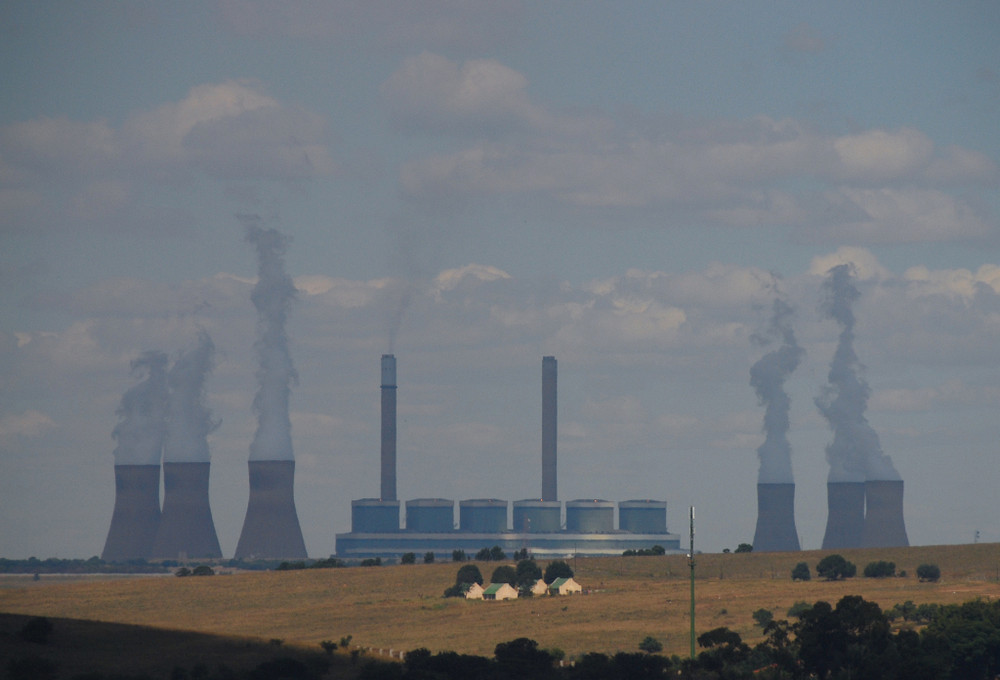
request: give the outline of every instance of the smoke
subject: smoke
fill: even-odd
[[[387,353],[394,354],[396,342],[406,311],[412,302],[412,285],[408,283],[401,293],[399,303],[392,317],[390,317],[388,327],[388,346]]]
[[[851,306],[861,295],[853,283],[853,265],[843,264],[831,268],[823,287],[824,296],[820,309],[824,315],[836,321],[842,327],[828,376],[828,383],[814,402],[831,427],[834,437],[825,450],[830,469],[828,482],[860,482],[868,480],[896,480],[900,478],[889,457],[883,454],[877,434],[869,424],[865,416],[870,389],[861,376],[862,367],[853,348],[855,318]]]
[[[206,378],[213,368],[215,347],[207,332],[200,330],[195,346],[179,355],[169,373],[167,379],[170,388],[169,405],[169,419],[162,457],[165,462],[210,462],[210,457],[207,436],[219,426],[220,422],[212,420],[211,413],[204,403],[204,386]]]
[[[750,384],[755,390],[759,403],[765,406],[763,428],[766,440],[757,450],[760,461],[758,483],[792,483],[791,448],[788,442],[790,399],[784,388],[785,381],[801,362],[805,352],[797,345],[791,323],[793,312],[792,307],[777,297],[773,303],[772,312],[767,330],[755,339],[763,344],[768,344],[774,339],[780,339],[783,345],[760,358],[750,369]]]
[[[290,238],[273,229],[264,229],[259,225],[260,219],[256,216],[240,216],[246,230],[246,240],[256,247],[258,262],[258,280],[252,292],[251,299],[258,313],[258,339],[255,345],[260,363],[257,373],[259,388],[254,400],[253,407],[258,419],[258,426],[250,447],[250,460],[294,460],[289,412],[290,387],[297,382],[297,375],[291,360],[285,328],[289,306],[297,292],[292,280],[284,271],[284,254]]]
[[[120,419],[111,434],[118,444],[114,450],[115,465],[159,465],[167,426],[168,392],[166,375],[167,355],[161,351],[151,350],[143,353],[131,363],[131,373],[145,377],[142,381],[125,392],[116,413]]]

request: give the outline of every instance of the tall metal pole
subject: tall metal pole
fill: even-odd
[[[695,510],[694,506],[690,506],[690,551],[689,555],[690,577],[690,656],[693,660],[696,656],[695,637],[696,639],[695,614],[695,576],[694,539],[695,531],[694,526]]]

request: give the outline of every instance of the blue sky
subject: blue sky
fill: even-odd
[[[767,350],[750,341],[763,325],[776,287],[796,310],[796,333],[807,355],[788,383],[799,532],[803,547],[819,547],[824,522],[827,428],[812,402],[823,387],[838,328],[818,313],[822,277],[835,263],[854,262],[859,286],[857,348],[872,390],[867,416],[907,485],[907,521],[912,543],[1000,541],[990,497],[1000,479],[996,455],[1000,310],[1000,133],[1000,10],[992,3],[763,3],[277,2],[224,0],[202,3],[5,3],[0,12],[0,305],[0,555],[87,556],[100,552],[113,504],[111,433],[132,358],[151,348],[177,355],[205,327],[220,351],[206,400],[223,424],[213,435],[212,502],[224,554],[232,553],[245,509],[247,448],[252,435],[254,259],[235,215],[252,213],[292,237],[286,267],[301,291],[287,329],[301,379],[291,398],[299,512],[310,554],[331,554],[334,533],[348,530],[350,499],[377,493],[378,360],[404,299],[399,335],[400,497],[525,498],[537,495],[540,445],[540,356],[560,359],[560,497],[665,498],[670,528],[680,530],[687,505],[698,504],[705,549],[718,550],[752,539],[762,411],[748,382],[750,366]]]

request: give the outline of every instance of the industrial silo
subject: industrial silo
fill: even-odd
[[[548,533],[560,531],[561,526],[561,503],[557,501],[547,501],[535,499],[518,500],[513,502],[513,521],[512,528],[514,532],[529,533]]]
[[[646,499],[623,501],[619,503],[619,529],[633,533],[656,534],[667,533],[666,514],[666,502]]]
[[[566,502],[566,528],[567,532],[590,533],[609,533],[613,531],[614,523],[614,503],[609,501],[597,499],[579,499]]]
[[[465,532],[486,533],[499,533],[507,531],[507,523],[508,501],[496,499],[470,499],[459,502],[460,513],[460,530]]]
[[[424,498],[406,501],[406,530],[411,532],[430,533],[437,533],[454,531],[454,501],[440,498]]]
[[[387,500],[372,498],[352,500],[351,504],[352,512],[352,533],[394,533],[400,531],[400,504],[398,500]]]

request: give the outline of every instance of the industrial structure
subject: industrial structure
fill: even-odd
[[[101,558],[106,561],[121,561],[133,559],[144,559],[150,556],[160,523],[161,515],[159,496],[160,482],[160,465],[114,465],[116,497],[110,526]]]
[[[297,515],[294,499],[294,460],[250,460],[248,464],[250,493],[246,515],[234,557],[238,559],[271,558],[306,558],[307,554]]]
[[[182,559],[193,558],[221,558],[222,554],[216,532],[209,502],[209,484],[210,462],[163,462],[164,490],[163,506],[158,529],[150,554],[154,558]]]
[[[903,502],[904,484],[902,480],[872,480],[865,482],[865,517],[861,543],[862,547],[904,547],[909,545],[903,514]]]
[[[795,487],[794,483],[757,483],[758,513],[753,545],[755,551],[765,552],[796,551],[801,550],[794,517],[794,501]]]
[[[667,532],[666,501],[631,500],[618,503],[619,524],[615,530],[615,503],[601,499],[581,499],[565,502],[565,522],[563,504],[557,499],[556,470],[557,410],[557,362],[553,356],[542,357],[542,498],[510,501],[494,498],[459,500],[457,524],[454,499],[420,498],[405,501],[405,526],[400,525],[400,501],[396,499],[396,361],[393,355],[381,356],[381,483],[382,497],[352,500],[351,533],[337,534],[336,555],[345,558],[398,558],[405,553],[446,552],[461,550],[472,555],[484,547],[498,546],[507,553],[527,549],[536,557],[563,557],[567,555],[619,555],[625,551],[661,546],[668,552],[681,552],[679,536]]]
[[[828,518],[822,546],[823,550],[861,547],[862,537],[865,521],[865,482],[828,482]]]

